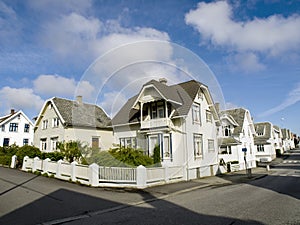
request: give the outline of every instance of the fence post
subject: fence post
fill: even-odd
[[[27,161],[29,158],[30,157],[26,156],[23,158],[22,169],[24,171],[26,171],[26,167]]]
[[[11,161],[10,169],[11,168],[16,168],[17,158],[17,156],[15,155],[13,155]]]
[[[137,167],[136,172],[137,173],[136,176],[137,176],[136,178],[137,188],[144,189],[142,188],[146,188],[147,180],[147,169],[142,165],[141,165]]]
[[[64,160],[60,160],[58,161],[57,162],[57,168],[55,177],[60,178],[61,178],[61,165],[63,161]]]
[[[47,157],[44,161],[43,159],[43,166],[42,171],[43,169],[43,173],[47,173],[48,174],[49,165],[49,161],[52,161],[48,158]]]
[[[166,164],[164,167],[164,170],[165,182],[169,182],[170,177],[169,176],[169,168]]]
[[[94,164],[89,165],[89,184],[94,187],[99,186],[99,167],[96,163],[92,163]]]
[[[77,180],[76,177],[76,168],[77,162],[75,161],[74,160],[71,164],[71,180],[75,182]]]
[[[37,164],[39,160],[39,157],[35,157],[33,160],[33,164],[32,171],[33,172],[37,171],[38,167],[37,169],[38,165]]]

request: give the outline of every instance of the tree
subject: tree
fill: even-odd
[[[161,161],[160,153],[160,149],[159,145],[155,145],[153,154],[153,158],[154,164],[160,163]]]
[[[57,145],[57,147],[64,156],[70,163],[74,161],[75,160],[79,160],[81,157],[82,156],[81,151],[81,143],[78,141],[71,141],[67,142],[59,142]]]

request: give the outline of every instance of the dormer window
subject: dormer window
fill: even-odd
[[[229,137],[227,136],[231,136],[231,134],[230,125],[226,125],[228,126],[224,126],[224,136]]]

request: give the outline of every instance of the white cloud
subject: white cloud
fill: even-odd
[[[260,71],[265,69],[265,65],[259,62],[259,59],[257,55],[251,52],[247,52],[243,53],[239,53],[232,55],[227,58],[228,62],[231,66],[233,70],[242,70],[248,72]]]
[[[76,95],[81,95],[86,99],[90,99],[92,96],[94,89],[93,85],[86,81],[76,82],[75,79],[71,78],[67,78],[62,76],[56,75],[40,75],[38,78],[33,81],[34,89],[36,93],[48,96],[69,97],[73,97]]]
[[[39,111],[42,106],[44,102],[41,98],[41,97],[35,94],[34,93],[32,89],[26,88],[13,88],[6,86],[7,87],[3,87],[0,91],[1,101],[1,105],[4,108],[0,111],[7,111],[7,109],[13,108],[17,110],[31,110],[33,109]]]
[[[294,89],[290,91],[284,101],[280,104],[279,105],[272,108],[264,112],[260,115],[258,116],[263,117],[268,116],[274,114],[283,110],[299,102],[300,102],[300,83],[298,83]]]
[[[297,51],[300,47],[300,22],[300,16],[296,14],[288,17],[284,17],[280,15],[273,15],[266,18],[255,18],[252,20],[242,22],[233,20],[233,8],[225,1],[217,1],[219,2],[207,3],[202,2],[198,4],[197,9],[191,11],[185,15],[185,22],[189,25],[193,26],[201,35],[204,41],[210,41],[213,45],[222,46],[233,48],[239,51],[250,51],[263,52],[272,55],[278,55],[286,51]]]

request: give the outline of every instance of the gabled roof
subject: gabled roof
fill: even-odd
[[[8,122],[13,119],[19,115],[22,115],[28,122],[32,127],[33,125],[33,124],[31,120],[26,116],[22,110],[18,110],[20,111],[14,112],[12,113],[2,117],[0,117],[0,125],[2,125]]]
[[[220,147],[233,146],[242,144],[241,143],[241,142],[232,137],[225,137],[223,138],[219,138],[218,140]]]
[[[266,141],[269,140],[271,138],[271,134],[272,124],[269,122],[263,122],[259,123],[255,123],[254,126],[257,133],[259,133],[264,134],[259,136],[254,137],[254,142],[256,145],[259,144],[270,144]]]
[[[172,117],[181,117],[187,115],[193,103],[196,96],[199,91],[203,92],[209,103],[213,108],[212,112],[215,119],[219,120],[218,116],[213,105],[214,104],[207,87],[201,83],[197,81],[193,80],[169,86],[160,82],[152,80],[144,84],[140,92],[135,96],[129,99],[125,104],[119,111],[112,120],[112,125],[122,125],[130,123],[134,123],[139,122],[140,112],[136,109],[134,107],[137,103],[141,94],[145,87],[153,87],[161,94],[164,99],[172,104],[176,110]]]
[[[99,106],[92,104],[84,103],[76,101],[55,97],[46,101],[37,119],[36,124],[39,123],[46,108],[51,104],[54,108],[57,114],[62,122],[64,126],[90,127],[95,128],[107,128],[111,120],[106,114]]]
[[[239,125],[234,128],[232,135],[237,136],[242,132],[242,129],[245,117],[246,111],[245,109],[241,108],[237,108],[235,109],[231,109],[223,111],[221,113],[222,116],[228,115],[230,119],[230,117],[234,119],[234,121]]]

